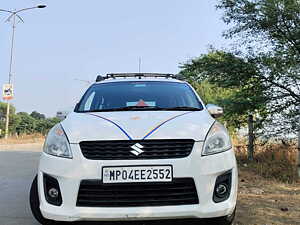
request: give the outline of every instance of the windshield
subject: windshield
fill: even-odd
[[[90,87],[82,98],[75,110],[77,112],[118,111],[137,111],[144,110],[142,111],[167,110],[171,110],[178,111],[182,110],[187,111],[194,111],[203,109],[202,105],[189,85],[184,83],[151,81],[135,81],[129,82],[113,82],[109,83],[95,84]]]

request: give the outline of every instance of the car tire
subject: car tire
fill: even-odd
[[[57,224],[55,221],[49,220],[43,217],[43,216],[40,210],[40,204],[38,190],[38,181],[37,176],[36,176],[33,181],[31,186],[30,193],[30,205],[32,213],[34,217],[40,224],[45,225],[52,225]]]
[[[210,225],[232,225],[233,223],[234,222],[236,209],[234,209],[233,213],[227,216],[215,218],[209,219],[205,222],[208,222],[205,224]]]

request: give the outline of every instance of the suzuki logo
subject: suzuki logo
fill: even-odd
[[[134,145],[130,147],[134,150],[130,151],[130,152],[135,155],[138,156],[143,153],[145,152],[141,149],[145,147],[141,145],[142,144],[137,143]]]

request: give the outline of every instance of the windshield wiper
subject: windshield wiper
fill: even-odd
[[[124,107],[115,108],[107,109],[101,109],[85,111],[83,112],[103,112],[122,111],[198,111],[202,110],[201,108],[191,107],[185,107],[187,106],[179,107],[175,107],[165,108],[154,106],[128,106]]]
[[[127,106],[125,107],[114,108],[108,109],[103,109],[95,110],[85,111],[88,112],[106,112],[110,111],[108,112],[115,111],[145,111],[160,110],[164,110],[164,109],[159,107],[153,106]]]
[[[199,111],[202,109],[194,107],[180,106],[182,107],[175,107],[165,108],[162,110],[173,111],[178,111],[176,110],[181,111]]]

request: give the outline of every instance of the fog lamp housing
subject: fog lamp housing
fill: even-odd
[[[61,206],[62,204],[62,200],[60,188],[57,179],[49,175],[45,174],[43,174],[44,191],[46,200],[48,203],[57,206]]]
[[[232,184],[232,170],[231,170],[217,177],[215,185],[213,197],[213,201],[216,203],[218,203],[222,202],[226,200],[230,197],[231,188]]]

